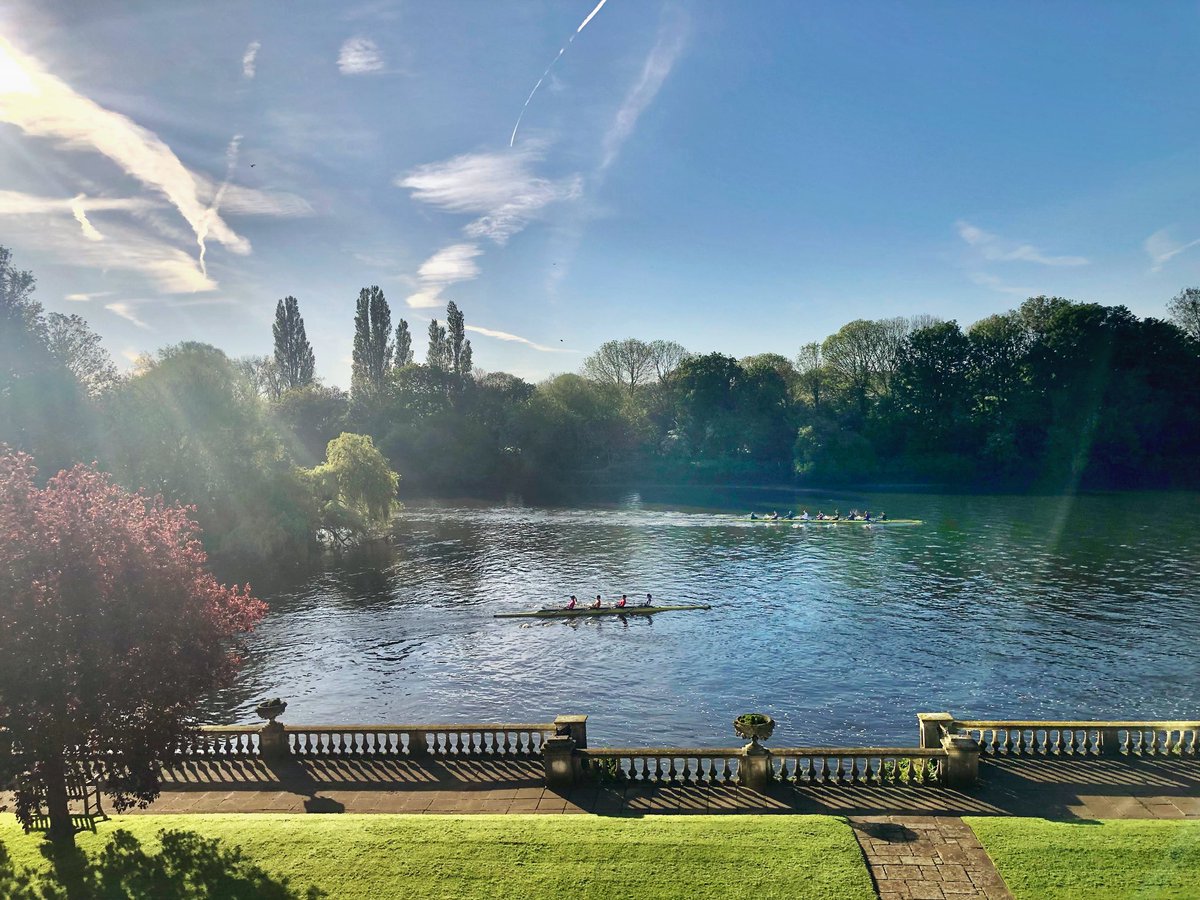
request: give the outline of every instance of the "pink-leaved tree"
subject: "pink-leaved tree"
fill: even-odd
[[[209,571],[195,524],[184,508],[122,489],[94,468],[79,466],[60,473],[39,489],[32,458],[0,447],[0,723],[14,749],[11,760],[34,776],[19,783],[16,812],[28,827],[37,801],[31,785],[43,784],[52,839],[69,844],[74,842],[65,779],[82,760],[100,761],[107,790],[117,811],[150,802],[159,792],[161,767],[192,725],[195,706],[210,690],[229,682],[239,662],[232,638],[250,629],[264,614],[267,607],[245,588],[221,586]]]

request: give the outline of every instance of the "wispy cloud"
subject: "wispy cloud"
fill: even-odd
[[[65,295],[64,299],[71,302],[89,302],[94,299],[112,295],[113,291],[101,291],[103,292],[83,293],[73,293]]]
[[[243,55],[242,64],[243,77],[248,80],[252,80],[256,74],[256,58],[261,46],[261,42],[257,40],[253,40],[247,47]]]
[[[978,251],[984,260],[995,262],[1027,262],[1050,266],[1081,266],[1089,264],[1089,259],[1081,256],[1056,256],[1048,255],[1033,245],[1006,240],[997,235],[985,231],[963,220],[958,220],[955,227],[963,241]]]
[[[130,304],[123,302],[116,302],[105,304],[104,308],[112,312],[116,315],[130,322],[140,328],[149,330],[150,326],[137,316]]]
[[[89,197],[82,194],[72,198],[57,198],[0,189],[0,215],[31,215],[53,213],[73,213],[76,208],[86,211],[135,211],[159,206],[156,202],[141,198],[111,198]]]
[[[463,228],[464,235],[476,241],[487,239],[501,246],[541,215],[548,205],[578,197],[582,189],[582,179],[577,175],[555,180],[536,175],[532,167],[543,159],[544,147],[540,142],[532,142],[519,149],[500,153],[481,152],[465,154],[437,163],[423,165],[396,179],[396,184],[411,191],[413,199],[449,212],[477,216]],[[443,305],[442,290],[450,284],[472,279],[480,275],[476,259],[483,252],[478,244],[463,242],[442,248],[424,262],[418,272],[418,289],[405,300],[412,308],[430,308]]]
[[[580,352],[572,349],[549,347],[520,336],[506,332],[472,325],[465,325],[465,330],[488,337],[504,341],[521,343],[541,352],[574,354]]]
[[[205,236],[210,236],[237,254],[249,254],[250,242],[235,232],[217,215],[209,216],[207,206],[200,200],[198,181],[162,140],[124,115],[107,109],[78,93],[63,81],[43,70],[34,59],[23,54],[0,37],[0,67],[19,75],[8,80],[13,89],[0,94],[0,120],[15,125],[27,134],[57,140],[67,149],[94,151],[108,157],[128,175],[166,197],[190,225],[202,250]]]
[[[1187,242],[1180,242],[1170,236],[1168,229],[1161,229],[1146,238],[1143,245],[1144,249],[1151,259],[1152,265],[1151,272],[1159,272],[1167,261],[1193,247],[1200,245],[1200,238]]]
[[[34,226],[21,230],[22,242],[70,264],[109,270],[124,270],[136,272],[148,278],[161,290],[168,293],[184,293],[213,290],[217,285],[200,268],[195,259],[159,237],[115,220],[104,221],[104,240],[98,241],[83,233],[74,215],[78,207],[86,212],[113,211],[138,213],[155,204],[129,198],[47,198],[10,191],[0,191],[0,216],[28,217]]]
[[[384,59],[377,45],[373,40],[363,37],[353,37],[346,40],[341,46],[337,63],[341,73],[345,75],[355,75],[366,74],[381,71],[384,67]]]
[[[91,223],[86,214],[86,209],[81,201],[86,198],[81,194],[76,196],[72,201],[71,209],[74,217],[80,224],[84,236],[90,240],[99,241],[104,240],[103,236]]]
[[[428,258],[418,269],[418,289],[406,299],[407,305],[413,308],[431,308],[443,305],[442,291],[451,284],[474,279],[479,275],[480,269],[474,259],[483,253],[477,244],[461,243],[445,247]]]
[[[471,238],[487,238],[502,245],[512,236],[522,230],[551,203],[578,198],[582,190],[582,181],[579,175],[553,180],[535,174],[532,167],[544,158],[544,144],[531,142],[517,150],[498,153],[484,152],[465,154],[440,162],[423,165],[396,179],[396,185],[411,190],[413,199],[450,212],[473,214],[480,216],[464,227],[464,233]]]
[[[671,14],[660,26],[657,42],[645,60],[639,79],[627,93],[604,139],[601,170],[607,169],[616,159],[623,145],[633,133],[639,118],[654,100],[673,68],[683,49],[686,32],[686,22],[677,14]]]

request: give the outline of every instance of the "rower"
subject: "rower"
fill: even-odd
[[[808,521],[812,518],[806,508],[801,514],[800,519],[804,521]]]
[[[782,517],[786,520],[793,520],[795,517],[794,511],[790,510]]]
[[[601,609],[602,605],[601,595],[597,595],[595,600],[590,606],[591,609]]]
[[[652,597],[650,593],[647,592],[646,599],[642,605],[648,607],[652,606]]]
[[[872,520],[872,515],[869,510],[864,513],[864,521],[869,522]]]
[[[773,511],[768,518],[771,520],[778,520],[779,518],[777,511]]]
[[[572,610],[576,608],[577,604],[577,600],[575,595],[571,595],[568,603],[564,608],[568,610]]]
[[[879,522],[880,521],[886,521],[887,518],[885,513],[881,512],[878,517]]]
[[[749,518],[752,520],[756,520],[758,519],[757,515],[753,512],[752,511]]]
[[[620,600],[615,604],[617,608],[622,608],[626,607],[627,603],[627,599],[625,594],[622,594]]]

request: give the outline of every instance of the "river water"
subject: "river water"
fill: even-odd
[[[737,742],[728,723],[742,711],[775,715],[779,744],[912,744],[917,711],[949,711],[962,718],[1200,718],[1200,495],[1180,493],[1041,497],[660,490],[556,507],[507,502],[411,502],[401,515],[394,543],[328,560],[320,570],[282,582],[254,585],[272,610],[247,642],[246,662],[238,683],[206,706],[210,722],[251,722],[256,700],[280,695],[290,703],[284,720],[302,724],[443,721],[548,721],[560,713],[587,713],[593,745],[728,745]],[[713,610],[542,624],[493,618],[493,614],[563,603],[569,594],[612,600],[622,592],[664,604],[708,602]],[[880,527],[762,524],[743,518],[748,511],[854,508],[923,520],[920,525]]]

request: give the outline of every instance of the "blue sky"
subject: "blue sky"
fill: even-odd
[[[361,286],[377,283],[414,331],[420,359],[427,323],[453,298],[465,311],[478,366],[533,378],[578,368],[585,354],[610,337],[670,338],[698,351],[793,353],[852,319],[928,313],[967,324],[1039,292],[1129,306],[1140,315],[1157,315],[1180,288],[1200,283],[1200,55],[1200,3],[823,4],[628,0],[529,2],[117,2],[113,0],[0,0],[0,241],[37,275],[46,308],[85,315],[119,361],[182,339],[208,340],[234,355],[268,352],[275,301],[297,295],[324,379],[347,385],[354,300]],[[512,128],[530,91],[553,60],[511,143]]]

